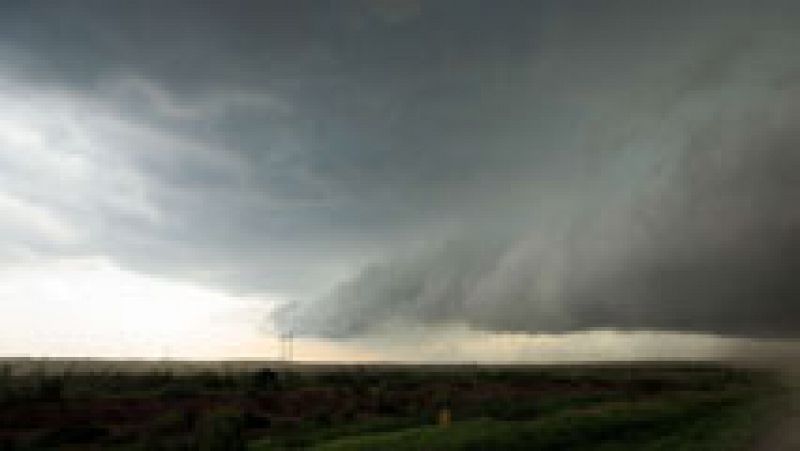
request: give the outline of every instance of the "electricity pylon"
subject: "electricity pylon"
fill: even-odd
[[[286,333],[282,334],[280,338],[281,342],[281,359],[284,361],[292,361],[293,341],[293,335],[291,331]]]

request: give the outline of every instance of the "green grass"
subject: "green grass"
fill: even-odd
[[[420,425],[419,419],[397,417],[399,418],[378,418],[324,428],[307,427],[298,433],[286,436],[279,436],[257,440],[251,443],[248,449],[258,451],[267,450],[306,449],[316,444],[334,440],[343,437],[357,436],[401,430]]]
[[[428,426],[390,432],[353,436],[325,442],[311,448],[320,451],[353,450],[487,450],[493,449],[516,450],[595,450],[612,451],[636,449],[653,450],[734,450],[736,445],[743,442],[738,431],[745,435],[752,431],[747,426],[749,407],[747,396],[737,394],[726,394],[722,396],[699,395],[631,403],[615,402],[553,414],[534,420],[520,421],[476,420],[457,422],[448,427]]]
[[[269,368],[175,371],[166,366],[128,372],[87,365],[83,371],[63,366],[47,367],[43,364],[0,367],[0,449],[115,449],[130,451],[165,449],[231,449],[233,442],[254,451],[297,449],[393,450],[442,449],[639,450],[735,450],[738,444],[746,443],[758,423],[752,409],[753,400],[763,400],[774,385],[767,375],[710,364],[684,364],[528,367],[365,367],[273,370]],[[445,405],[450,409],[455,422],[447,428],[434,427],[438,410]]]

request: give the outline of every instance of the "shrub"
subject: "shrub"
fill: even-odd
[[[277,375],[275,372],[268,368],[263,368],[253,373],[252,378],[252,383],[255,388],[260,389],[272,389],[276,387],[278,382]]]
[[[11,451],[19,449],[19,447],[14,439],[10,437],[5,437],[1,439],[0,440],[0,451]]]
[[[193,387],[177,384],[179,383],[174,383],[163,388],[160,392],[159,397],[166,400],[175,400],[191,398],[192,396],[196,395],[196,391]]]
[[[243,416],[239,412],[228,410],[218,410],[207,413],[198,423],[196,432],[198,449],[200,451],[244,451],[246,448],[246,442],[244,436],[244,425]]]
[[[43,432],[42,434],[34,439],[34,448],[72,444],[82,444],[94,442],[108,435],[108,431],[104,427],[93,425],[67,425]]]
[[[244,427],[247,429],[263,429],[268,428],[272,426],[272,422],[269,416],[268,416],[253,412],[246,412],[243,416]]]
[[[158,436],[173,435],[185,431],[191,427],[192,419],[189,412],[182,412],[177,410],[173,410],[163,413],[158,416],[150,423],[148,428],[154,435]]]

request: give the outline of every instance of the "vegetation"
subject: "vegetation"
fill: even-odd
[[[778,389],[765,374],[711,365],[636,365],[521,367],[313,367],[291,366],[282,369],[249,367],[218,369],[175,369],[166,364],[153,368],[75,368],[10,364],[0,367],[0,450],[31,449],[208,450],[269,450],[292,449],[348,450],[485,449],[660,450],[743,449],[759,427],[762,412]],[[439,425],[445,408],[449,421]]]
[[[665,450],[686,449],[724,449],[719,447],[729,425],[724,423],[725,428],[709,428],[711,420],[730,415],[729,409],[741,409],[740,400],[711,397],[689,398],[679,400],[664,399],[636,402],[609,402],[588,408],[574,409],[526,421],[500,421],[488,419],[464,421],[449,428],[427,426],[388,433],[356,436],[319,444],[314,450],[372,450],[381,449],[404,450],[433,449],[444,450],[481,449],[527,450],[596,449],[661,449]],[[741,444],[728,441],[727,445],[734,447]],[[741,421],[736,427],[745,425]]]

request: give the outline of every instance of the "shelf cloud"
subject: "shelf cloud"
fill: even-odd
[[[791,1],[612,2],[480,0],[229,2],[85,2],[7,2],[0,6],[0,226],[0,262],[8,265],[37,259],[101,256],[129,270],[206,285],[233,293],[285,299],[268,321],[284,332],[328,338],[362,336],[389,324],[437,325],[456,324],[492,332],[556,333],[594,329],[659,330],[750,337],[794,337],[800,332],[800,211],[795,204],[800,192],[800,109],[800,8]]]

